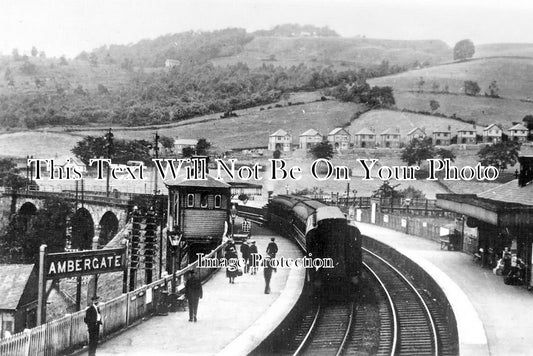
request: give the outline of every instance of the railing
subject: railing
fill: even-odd
[[[80,311],[49,322],[26,331],[18,333],[8,338],[0,340],[0,356],[42,356],[55,355],[68,352],[81,347],[88,342],[88,335],[87,328],[84,322],[85,311]],[[162,300],[165,296],[164,292],[172,281],[172,274],[107,302],[100,307],[103,321],[101,333],[102,338],[108,337],[114,333],[128,327],[143,318],[149,317],[157,312],[159,304],[167,301]],[[184,286],[184,275],[189,271],[197,267],[197,261],[175,273],[179,293],[183,292]],[[218,268],[202,268],[197,270],[199,277],[203,280]],[[211,252],[206,258],[221,258],[223,253],[224,243]]]

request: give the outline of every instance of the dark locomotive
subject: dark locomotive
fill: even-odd
[[[339,208],[326,205],[316,200],[299,196],[282,195],[274,197],[269,203],[266,217],[271,228],[283,235],[293,238],[306,253],[309,258],[332,258],[334,268],[308,269],[307,276],[315,290],[327,291],[331,294],[341,295],[356,287],[362,267],[361,242],[361,233],[355,226],[351,225]]]

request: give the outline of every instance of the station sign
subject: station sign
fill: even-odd
[[[126,265],[125,248],[118,248],[116,249],[110,249],[90,250],[74,252],[56,253],[47,254],[45,260],[45,266],[44,273],[46,279],[65,278],[114,272],[124,271]]]

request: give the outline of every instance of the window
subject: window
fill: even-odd
[[[206,193],[202,193],[201,196],[200,206],[203,208],[207,208],[208,206],[208,194]]]
[[[215,208],[220,208],[221,206],[221,195],[215,195]]]
[[[194,194],[188,194],[187,199],[187,207],[194,207]]]

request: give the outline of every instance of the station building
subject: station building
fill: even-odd
[[[520,170],[516,179],[479,194],[437,194],[437,206],[449,211],[464,215],[464,221],[468,227],[477,227],[479,240],[476,254],[480,255],[482,264],[487,267],[494,267],[494,263],[500,258],[505,247],[509,247],[513,253],[524,262],[530,271],[533,265],[533,155],[521,155],[519,158]],[[533,286],[533,279],[530,273],[526,278],[528,286]]]

